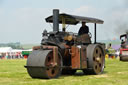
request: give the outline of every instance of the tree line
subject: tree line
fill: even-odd
[[[0,47],[10,47],[14,49],[22,49],[22,47],[20,43],[21,42],[17,42],[15,43],[0,43]]]

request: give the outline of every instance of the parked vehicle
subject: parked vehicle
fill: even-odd
[[[22,51],[22,57],[23,55],[24,59],[27,59],[31,52],[32,54],[32,51],[27,50],[23,50],[25,51]]]
[[[124,34],[120,36],[121,42],[120,54],[119,57],[120,55],[120,60],[123,61],[128,61],[128,33],[127,33],[125,34]]]

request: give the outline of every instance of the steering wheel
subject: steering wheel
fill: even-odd
[[[89,32],[88,34],[90,37],[91,38],[92,38],[92,34]]]

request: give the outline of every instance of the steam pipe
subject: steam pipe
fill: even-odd
[[[59,31],[59,10],[58,9],[54,9],[53,12],[53,31]]]

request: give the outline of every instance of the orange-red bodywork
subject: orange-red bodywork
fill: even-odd
[[[87,64],[86,55],[86,47],[85,46],[81,46],[81,48],[80,48],[76,46],[72,46],[71,49],[71,59],[72,65],[72,69],[83,69],[87,68]]]

